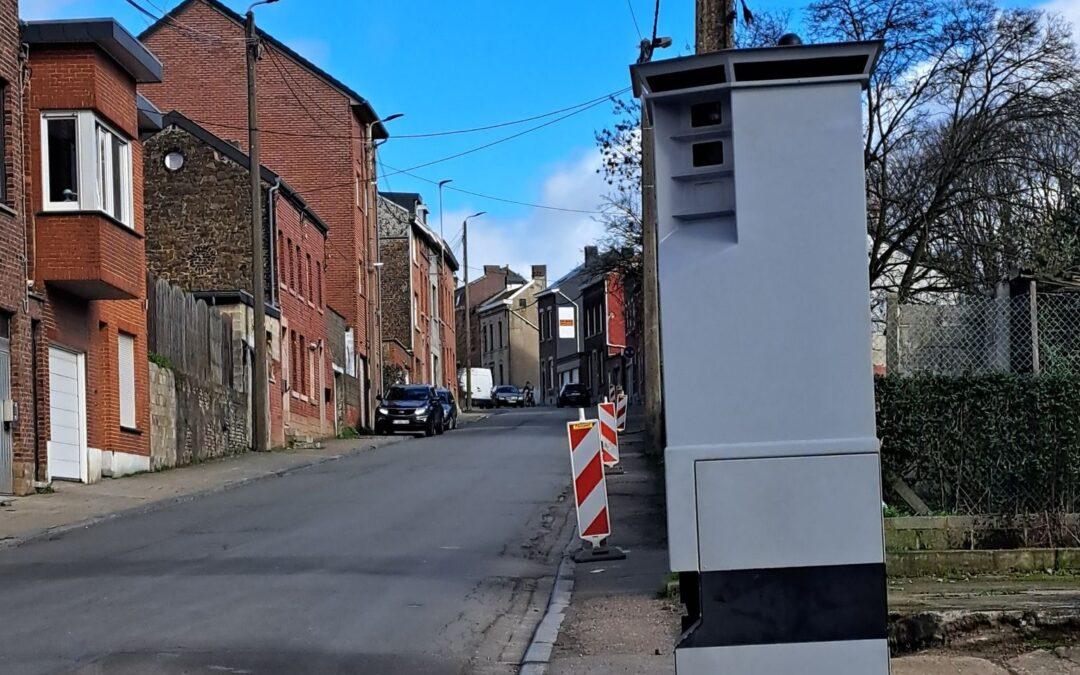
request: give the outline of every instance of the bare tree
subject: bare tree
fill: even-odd
[[[636,100],[627,102],[618,99],[614,103],[615,124],[596,133],[596,139],[602,158],[600,171],[611,190],[603,197],[598,218],[604,226],[605,233],[601,243],[601,254],[597,262],[597,272],[606,270],[620,272],[625,280],[637,281],[641,274],[642,228],[641,201],[641,157],[640,104]]]
[[[987,291],[1011,269],[1036,261],[1035,243],[1046,239],[1034,225],[1047,223],[1053,207],[1064,203],[1064,186],[1076,186],[1077,164],[1068,165],[1070,138],[1057,136],[1061,147],[1048,147],[1050,129],[1077,128],[1076,97],[1079,87],[1076,51],[1067,24],[1038,10],[1000,10],[989,0],[820,0],[810,5],[808,21],[815,40],[884,40],[883,52],[867,92],[864,153],[868,194],[869,274],[873,289],[897,292],[903,299],[924,291]]]

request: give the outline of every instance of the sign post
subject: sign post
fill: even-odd
[[[620,392],[616,397],[615,405],[616,407],[616,427],[617,431],[622,432],[626,430],[626,426],[628,402],[628,398],[625,394]]]
[[[598,420],[585,420],[583,409],[579,409],[579,420],[567,423],[576,511],[579,535],[590,546],[584,547],[572,557],[577,562],[584,562],[622,559],[626,556],[620,549],[607,547],[607,540],[611,533],[606,482],[601,452],[600,427]]]
[[[598,418],[600,426],[600,434],[602,461],[607,474],[620,474],[624,471],[619,465],[619,443],[616,418],[616,403],[605,400],[598,404]]]

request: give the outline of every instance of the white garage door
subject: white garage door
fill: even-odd
[[[78,480],[86,480],[86,452],[85,393],[83,356],[56,348],[50,348],[49,354],[50,396],[50,438],[48,444],[48,464],[49,474],[52,478]]]

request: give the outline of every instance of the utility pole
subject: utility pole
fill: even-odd
[[[246,14],[246,64],[249,146],[252,219],[251,223],[253,319],[254,361],[252,390],[252,450],[265,452],[268,448],[268,424],[267,413],[269,400],[268,389],[266,325],[265,316],[265,296],[263,254],[263,225],[261,179],[261,167],[259,151],[259,132],[257,119],[256,62],[258,58],[259,44],[255,27],[254,7],[260,4],[268,4],[277,0],[265,0],[251,5]]]
[[[478,212],[465,218],[463,222],[463,232],[462,236],[463,248],[464,292],[464,309],[466,340],[465,371],[466,369],[466,410],[471,410],[472,406],[471,375],[471,326],[469,284],[468,247],[467,228],[468,220],[485,214],[487,212]]]
[[[661,369],[660,342],[660,325],[657,268],[657,238],[655,180],[655,168],[653,146],[653,130],[646,106],[641,107],[642,148],[642,174],[641,178],[643,246],[643,307],[644,313],[643,352],[640,357],[644,366],[646,452],[660,454],[665,446],[663,403],[663,383]]]
[[[696,0],[695,53],[700,54],[734,47],[734,22],[736,17],[735,0]]]

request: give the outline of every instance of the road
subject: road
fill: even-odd
[[[207,672],[512,673],[546,604],[550,580],[574,523],[567,496],[570,485],[564,423],[568,410],[500,410],[485,420],[439,437],[410,440],[144,514],[128,516],[0,552],[0,669],[5,673],[69,672],[86,673]]]

